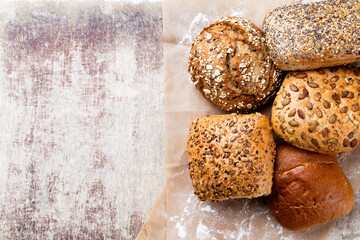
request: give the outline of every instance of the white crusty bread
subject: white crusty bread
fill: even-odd
[[[211,201],[222,200],[232,198],[254,198],[270,194],[271,190],[273,173],[273,168],[275,153],[275,146],[269,120],[266,116],[259,113],[246,115],[238,115],[234,114],[204,117],[193,121],[189,133],[187,148],[189,163],[190,175],[195,192],[200,200]]]
[[[330,154],[343,154],[351,151],[358,145],[360,138],[360,131],[359,127],[360,115],[359,105],[360,93],[360,75],[357,69],[350,67],[342,67],[338,68],[327,68],[310,71],[296,72],[291,72],[287,74],[278,94],[275,99],[272,109],[271,123],[275,133],[286,141],[295,146],[304,149],[312,151]]]

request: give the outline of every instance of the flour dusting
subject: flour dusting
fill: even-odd
[[[202,222],[200,221],[197,228],[196,233],[196,238],[201,240],[205,240],[210,239],[211,236],[210,236],[208,227],[202,224]]]
[[[187,234],[185,226],[181,224],[178,222],[177,224],[176,222],[176,227],[178,230],[178,236],[181,238],[185,238]]]
[[[178,43],[181,45],[191,45],[197,35],[199,35],[203,28],[210,24],[210,20],[207,15],[204,14],[200,12],[197,15],[193,20],[189,26],[188,32],[186,34],[185,33],[183,39]]]
[[[323,1],[321,0],[302,0],[303,5],[304,4],[309,3]]]
[[[231,15],[232,16],[243,17],[247,14],[247,10],[245,9],[241,9],[243,10],[237,11],[232,10]]]
[[[205,207],[199,209],[202,211],[205,212],[210,212],[215,213],[216,211],[212,209],[210,205],[206,205]]]

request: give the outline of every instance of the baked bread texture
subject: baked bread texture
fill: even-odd
[[[269,119],[264,115],[258,113],[246,115],[235,115],[237,114],[212,116],[200,118],[193,121],[189,133],[187,146],[190,174],[195,193],[201,201],[214,201],[223,200],[231,198],[254,198],[270,194],[271,190],[273,173],[273,167],[275,155],[275,145],[270,125]]]
[[[275,164],[274,181],[271,195],[265,198],[272,213],[278,222],[284,227],[291,230],[300,230],[329,221],[335,218],[350,212],[354,203],[354,194],[351,185],[342,170],[335,155],[329,155],[312,152],[296,148],[286,143],[276,145],[277,154]]]
[[[265,43],[264,34],[252,23],[248,20],[237,17],[224,17],[205,28],[196,39],[192,46],[189,59],[189,65],[188,70],[196,87],[206,99],[223,110],[231,112],[251,112],[265,104],[280,86],[282,78],[281,71],[274,66],[268,54],[268,50]]]
[[[306,4],[298,4],[281,7],[274,10],[265,17],[263,28],[265,32],[270,55],[276,66],[283,70],[304,70],[335,66],[360,61],[360,0],[330,0]]]
[[[289,143],[297,147],[307,150],[330,154],[343,154],[351,151],[358,145],[360,138],[360,131],[359,127],[360,115],[360,81],[359,72],[356,68],[348,67],[340,67],[338,68],[327,68],[310,71],[296,72],[289,72],[286,76],[272,107],[272,112],[271,123],[275,133]]]

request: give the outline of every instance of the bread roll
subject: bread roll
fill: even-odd
[[[304,70],[341,65],[354,62],[360,60],[360,0],[331,0],[307,4],[299,4],[282,7],[275,9],[266,16],[263,26],[270,55],[276,66],[283,70]]]
[[[278,222],[284,227],[291,230],[299,230],[323,223],[350,212],[354,203],[354,196],[352,187],[348,180],[342,171],[335,155],[327,155],[299,149],[285,143],[277,145],[277,153],[275,165],[274,181],[271,195],[266,198],[269,207]]]
[[[338,68],[329,68],[310,71],[296,72],[288,73],[273,104],[271,122],[273,128],[275,133],[289,143],[297,147],[308,150],[313,151],[330,154],[343,154],[351,151],[358,145],[360,138],[360,107],[359,103],[360,95],[360,75],[357,69],[350,67],[342,67]]]
[[[192,47],[189,60],[189,72],[196,87],[206,99],[220,108],[226,111],[233,112],[250,112],[266,103],[270,97],[274,95],[281,82],[281,73],[279,69],[275,68],[268,54],[268,50],[266,46],[263,33],[252,23],[248,20],[237,17],[224,17],[204,29],[196,39]]]
[[[190,175],[195,192],[200,200],[209,201],[213,201],[222,200],[230,198],[254,198],[270,194],[272,183],[273,167],[275,152],[275,145],[268,118],[264,115],[257,113],[248,115],[226,115],[212,116],[200,118],[193,121],[190,130],[187,147],[189,163]]]

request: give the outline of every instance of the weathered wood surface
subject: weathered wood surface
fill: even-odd
[[[123,3],[90,3],[69,1],[60,3],[48,3],[2,2],[0,13],[0,214],[0,239],[134,239],[140,230],[165,182],[163,139],[162,60],[162,29],[161,2],[135,4]]]

